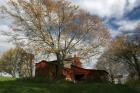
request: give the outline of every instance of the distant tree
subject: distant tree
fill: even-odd
[[[120,59],[116,59],[114,55],[109,53],[111,51],[107,50],[105,51],[104,52],[99,59],[96,65],[96,68],[100,70],[106,70],[109,74],[109,78],[112,83],[114,83],[114,77],[118,76],[119,75],[128,75],[129,71],[128,65],[124,62],[121,62],[125,60]]]
[[[15,30],[22,31],[26,36],[28,40],[29,43],[34,43],[34,44],[38,50],[44,50],[47,54],[52,53],[56,54],[58,67],[57,71],[58,78],[59,76],[59,72],[61,67],[63,67],[63,62],[64,60],[67,56],[68,55],[73,52],[79,52],[80,57],[87,57],[92,56],[94,55],[94,51],[99,47],[104,45],[109,37],[109,33],[106,28],[98,17],[92,16],[89,14],[81,10],[76,6],[67,1],[63,0],[14,0],[10,0],[9,5],[10,3],[9,7],[5,7],[1,8],[7,13],[15,19],[15,24],[18,28],[13,29]]]
[[[108,62],[112,62],[110,60],[121,63],[129,65],[130,71],[135,71],[139,79],[140,79],[140,58],[139,60],[140,56],[140,46],[139,48],[140,43],[139,40],[140,38],[135,39],[131,40],[130,38],[124,37],[118,37],[117,39],[113,40],[108,51],[107,51],[108,53],[104,56],[109,59]]]
[[[32,67],[33,55],[29,53],[28,53],[24,50],[21,48],[13,48],[15,49],[11,49],[6,52],[2,55],[1,60],[0,58],[1,62],[0,67],[2,67],[1,70],[5,71],[3,72],[8,72],[10,74],[14,77],[31,77],[32,75]]]

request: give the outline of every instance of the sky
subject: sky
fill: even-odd
[[[140,0],[68,0],[70,1],[77,5],[82,9],[86,10],[87,11],[92,15],[95,15],[101,18],[103,22],[108,28],[110,32],[112,37],[116,37],[115,36],[127,33],[135,33],[138,23],[140,23]],[[8,49],[14,46],[10,43],[6,41],[8,41],[8,37],[6,36],[0,35],[0,53],[7,50]],[[1,16],[5,16],[2,14],[0,14],[0,34],[2,34],[2,31],[11,31],[10,27],[9,26],[10,22],[9,20],[11,19],[5,19]],[[2,5],[6,3],[4,2],[8,0],[0,0],[0,5]]]
[[[102,19],[105,25],[107,25],[108,28],[113,38],[114,37],[117,35],[118,35],[130,32],[130,33],[134,33],[136,30],[136,26],[137,28],[138,23],[140,23],[140,0],[69,0],[76,4],[80,6],[80,8],[81,8],[89,12],[90,14],[98,16]]]

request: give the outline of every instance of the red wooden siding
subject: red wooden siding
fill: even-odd
[[[53,63],[45,61],[45,60],[40,61],[42,62],[36,63],[36,77],[42,77],[54,79],[56,78],[55,74],[56,76],[55,72],[56,74],[56,67],[57,65]]]

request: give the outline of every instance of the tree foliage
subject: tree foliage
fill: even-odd
[[[21,48],[13,48],[15,49],[11,49],[4,53],[3,54],[0,60],[1,60],[1,62],[0,66],[2,71],[7,72],[10,74],[14,77],[19,77],[16,75],[19,75],[21,77],[27,77],[32,76],[32,67],[33,55],[29,53],[28,53],[24,50]]]
[[[113,61],[117,63],[120,63],[125,64],[129,66],[129,71],[132,71],[136,73],[139,78],[140,78],[140,58],[139,60],[140,54],[140,41],[139,43],[140,38],[135,39],[131,40],[130,38],[126,37],[122,36],[124,37],[118,37],[117,39],[113,40],[109,48],[106,53],[106,55],[104,55],[106,59],[108,59],[107,61],[111,63]],[[135,76],[134,73],[133,76]],[[120,68],[120,65],[119,66]],[[130,73],[131,75],[131,72]]]

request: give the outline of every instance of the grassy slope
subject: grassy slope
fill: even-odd
[[[139,93],[140,93],[140,80],[129,80],[131,81],[127,82],[127,85],[132,88],[134,89]]]
[[[83,83],[79,84],[75,84],[68,82],[61,81],[53,82],[49,82],[45,81],[41,83],[38,79],[38,81],[30,80],[18,80],[11,78],[6,78],[0,77],[0,93],[137,93],[134,90],[126,86],[119,85],[105,84],[100,83],[99,85],[99,83],[81,84]]]

